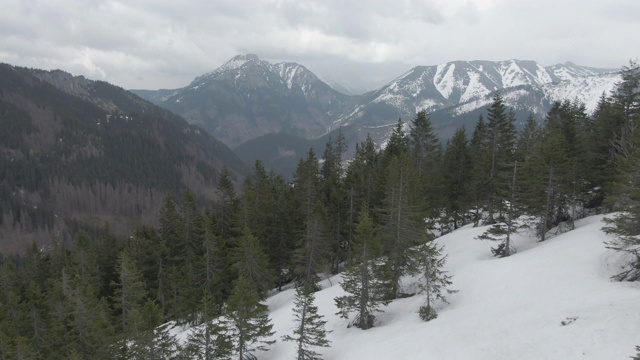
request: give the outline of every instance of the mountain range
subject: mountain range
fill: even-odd
[[[61,71],[45,71],[0,64],[0,197],[0,253],[7,254],[21,252],[33,241],[40,245],[49,244],[54,237],[64,244],[78,229],[98,232],[108,223],[113,234],[128,236],[135,227],[154,224],[166,193],[179,197],[186,187],[190,188],[200,202],[212,201],[215,196],[219,173],[226,165],[237,184],[246,171],[244,165],[228,147],[197,126],[188,124],[184,119],[123,89],[105,82],[90,80]]]
[[[202,127],[224,143],[239,151],[240,157],[249,163],[258,158],[278,170],[274,163],[293,163],[311,147],[321,151],[324,143],[318,144],[318,139],[327,139],[338,129],[350,134],[350,150],[369,133],[377,144],[383,145],[399,117],[408,122],[420,110],[428,111],[435,129],[444,140],[450,137],[457,128],[464,125],[470,130],[491,100],[496,91],[500,91],[507,105],[513,109],[522,123],[530,112],[541,121],[554,101],[577,100],[585,104],[587,111],[593,111],[600,97],[609,93],[620,79],[617,69],[603,69],[580,66],[570,62],[545,67],[534,61],[515,60],[497,61],[455,61],[433,66],[417,66],[380,88],[361,95],[346,95],[334,89],[304,66],[292,62],[271,63],[251,54],[235,56],[216,70],[198,77],[185,87],[171,90],[131,90],[136,94],[183,117],[191,123]],[[287,134],[301,139],[297,141],[280,141],[274,134]],[[286,170],[278,168],[289,176],[290,165]],[[333,84],[339,84],[335,79],[330,79]],[[295,142],[298,146],[286,146]]]

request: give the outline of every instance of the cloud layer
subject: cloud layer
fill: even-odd
[[[126,88],[173,88],[183,86],[196,76],[215,69],[237,53],[254,53],[267,60],[300,62],[315,71],[333,76],[351,75],[355,78],[367,78],[371,83],[387,81],[415,65],[431,65],[453,60],[501,60],[513,58],[536,60],[546,65],[567,61],[589,66],[618,67],[640,55],[637,36],[640,31],[640,0],[616,0],[611,4],[598,0],[531,0],[370,0],[366,2],[339,0],[215,0],[185,0],[175,1],[139,0],[128,1],[42,0],[5,0],[0,15],[0,61],[18,65],[49,69],[58,68],[94,79],[106,80]]]

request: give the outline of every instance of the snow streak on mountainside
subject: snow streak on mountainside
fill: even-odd
[[[429,112],[435,129],[443,140],[449,138],[457,128],[465,125],[469,131],[491,102],[496,90],[501,92],[507,106],[514,110],[520,124],[531,113],[542,121],[554,101],[577,100],[585,103],[588,112],[592,112],[602,94],[608,95],[619,79],[618,70],[589,68],[567,63],[545,67],[534,61],[517,60],[493,61],[457,61],[431,66],[417,66],[376,90],[357,96],[344,94],[333,89],[312,72],[302,65],[290,62],[271,63],[250,54],[236,56],[217,69],[199,77],[183,89],[150,91],[134,91],[139,95],[169,109],[186,118],[189,122],[200,126],[228,145],[234,147],[269,134],[283,133],[309,140],[317,139],[342,127],[349,126],[359,134],[353,138],[363,138],[370,133],[376,145],[384,144],[399,117],[408,123],[420,109]],[[355,149],[355,143],[349,143],[349,149]]]
[[[412,116],[418,111],[425,110],[431,113],[445,109],[451,109],[450,113],[458,116],[478,109],[489,104],[493,95],[498,89],[506,95],[507,105],[520,110],[540,115],[544,114],[553,101],[576,100],[584,102],[589,112],[593,111],[600,95],[609,93],[620,78],[616,70],[588,68],[569,63],[545,67],[533,61],[508,60],[499,62],[485,61],[456,61],[433,66],[418,66],[378,90],[366,95],[366,101],[355,106],[334,122],[334,127],[342,126],[347,124],[378,125],[389,124],[394,118],[381,119],[377,124],[371,124],[372,117],[367,117],[370,108],[386,108],[390,112],[394,112],[401,117]],[[523,97],[537,100],[532,103],[522,100]]]

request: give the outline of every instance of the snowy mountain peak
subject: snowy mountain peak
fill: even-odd
[[[305,67],[299,64],[291,62],[283,62],[272,65],[290,90],[295,85],[299,86],[306,95],[312,83],[319,80],[317,76],[310,71]]]
[[[253,54],[241,54],[235,56],[219,68],[218,67],[217,71],[227,71],[236,69],[241,67],[245,64],[249,62],[259,62],[260,60],[258,56]]]

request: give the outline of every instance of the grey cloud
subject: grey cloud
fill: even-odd
[[[372,0],[365,2],[341,0],[210,0],[170,1],[148,0],[125,1],[43,0],[6,0],[0,15],[0,60],[28,66],[48,68],[57,67],[80,74],[101,77],[125,87],[181,87],[196,76],[214,69],[238,53],[253,53],[272,61],[296,61],[324,71],[334,66],[336,73],[345,73],[343,69],[369,69],[371,78],[387,71],[385,78],[398,77],[397,69],[461,59],[479,59],[498,60],[508,58],[532,59],[546,64],[569,60],[589,66],[618,66],[639,55],[635,37],[640,30],[640,3],[636,0],[619,0],[611,4],[593,0],[540,0],[533,2],[514,0]],[[385,64],[402,64],[397,66],[381,66]]]

